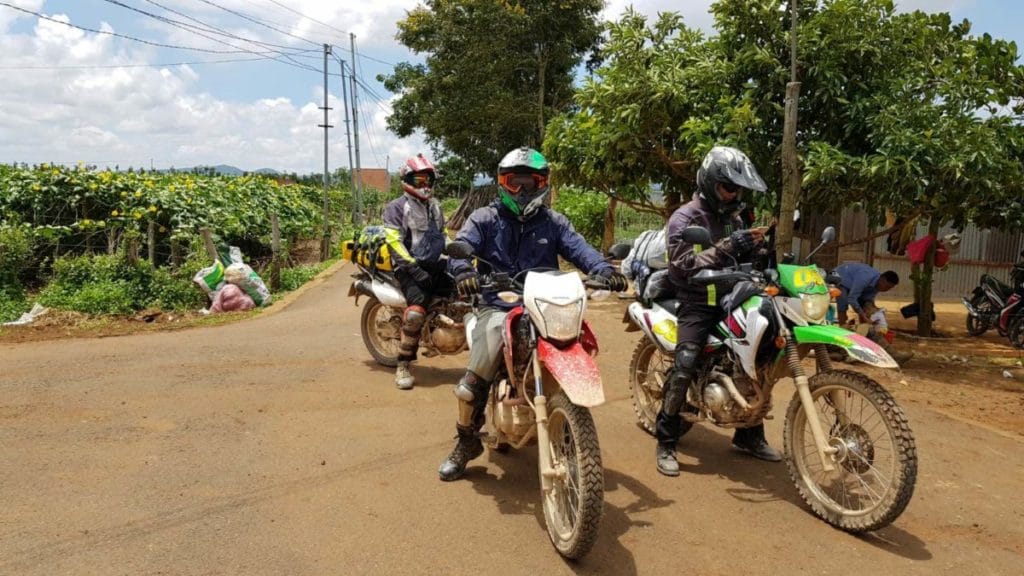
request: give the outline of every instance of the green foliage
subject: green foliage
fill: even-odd
[[[20,285],[19,280],[22,272],[26,269],[32,253],[33,243],[31,231],[28,227],[0,222],[0,291],[7,290],[13,290]]]
[[[15,320],[23,313],[29,310],[30,305],[26,300],[23,292],[13,287],[4,288],[0,286],[0,323]]]
[[[605,214],[608,208],[608,198],[603,194],[576,188],[568,187],[559,190],[557,200],[554,206],[555,210],[565,215],[573,225],[577,232],[584,236],[590,245],[597,246],[601,245]]]
[[[445,198],[440,201],[440,205],[446,221],[447,222],[458,208],[462,201],[460,198],[454,197],[448,197],[450,198]]]
[[[288,292],[298,288],[310,280],[318,274],[336,262],[336,260],[330,260],[310,265],[303,265],[281,270],[280,280],[282,292]]]
[[[434,195],[440,199],[459,198],[466,192],[472,189],[473,181],[475,175],[467,162],[455,156],[450,156],[434,164],[441,175],[434,189]]]
[[[962,227],[970,220],[984,227],[1024,228],[1024,127],[1024,74],[1014,43],[970,34],[969,22],[953,23],[948,14],[896,13],[891,0],[832,0],[799,3],[799,105],[798,144],[804,164],[803,208],[830,210],[859,203],[877,223],[888,209],[902,215],[920,214]],[[603,64],[576,93],[577,109],[550,122],[544,149],[554,167],[556,179],[644,203],[649,182],[663,183],[668,203],[692,190],[698,164],[710,145],[727,144],[746,150],[772,190],[780,185],[784,94],[789,78],[789,14],[777,0],[719,0],[712,5],[717,35],[706,38],[673,14],[663,14],[653,24],[631,11],[608,26],[608,39],[601,49]],[[778,208],[776,194],[761,197],[760,207]]]
[[[389,91],[402,95],[393,103],[393,112],[388,121],[389,128],[402,137],[421,129],[430,144],[464,159],[473,173],[491,173],[507,150],[524,145],[540,146],[547,119],[571,104],[573,74],[583,54],[594,47],[599,37],[597,18],[604,3],[600,0],[523,0],[496,2],[492,0],[427,0],[398,22],[398,39],[415,53],[425,54],[425,64],[400,63],[389,77],[380,77]]]
[[[156,269],[144,260],[132,265],[120,256],[87,256],[59,258],[54,264],[52,281],[39,293],[39,302],[48,307],[76,311],[91,314],[126,314],[147,308],[174,309],[199,308],[205,298],[191,281],[191,277],[198,268],[198,262],[193,262],[174,273],[164,269]]]

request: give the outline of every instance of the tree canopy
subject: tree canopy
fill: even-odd
[[[599,38],[598,14],[604,3],[600,0],[427,0],[398,23],[398,39],[415,53],[427,55],[425,64],[400,63],[391,76],[381,77],[387,89],[400,95],[388,120],[389,128],[403,138],[420,129],[439,156],[441,151],[462,158],[475,173],[493,173],[501,157],[509,150],[522,145],[540,146],[548,119],[571,104],[573,73],[585,53],[595,47]]]
[[[798,143],[804,165],[804,208],[861,205],[877,224],[887,210],[935,218],[961,227],[970,220],[984,227],[1024,228],[1021,186],[1021,119],[1024,78],[1015,43],[970,34],[969,22],[953,23],[948,14],[896,13],[891,0],[801,0],[797,73],[802,84],[799,106]],[[668,198],[692,191],[696,166],[708,148],[716,144],[734,145],[748,153],[772,189],[780,185],[784,92],[789,76],[789,15],[776,0],[720,0],[712,6],[717,34],[706,38],[673,14],[663,14],[652,24],[632,11],[608,26],[608,41],[600,48],[604,65],[576,92],[577,109],[552,120],[544,147],[563,180],[584,185],[636,202],[645,202],[650,182],[664,183]],[[765,204],[776,205],[774,195],[762,199]]]

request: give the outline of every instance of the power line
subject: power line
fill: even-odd
[[[208,32],[233,38],[260,46],[271,46],[289,48],[250,40],[216,28],[180,12],[172,11],[200,24],[202,28],[177,20],[169,18],[130,6],[118,0],[104,0],[107,2],[154,19],[221,44],[234,48],[245,50],[250,53],[263,55],[269,53],[275,53],[279,54],[295,65],[300,67],[309,69],[313,68],[301,63],[282,51],[273,49],[263,52],[257,52],[241,47],[203,33]],[[151,0],[147,0],[153,4],[166,9],[166,7]],[[270,58],[283,63],[289,63],[274,58]],[[196,30],[203,30],[202,33]]]
[[[258,19],[249,16],[237,11],[227,8],[209,0],[199,0],[206,4],[220,9],[249,21],[260,25],[284,35],[298,39],[315,45],[320,46],[321,44],[300,36],[295,35],[289,32],[284,31],[276,27],[266,23]]]
[[[104,0],[109,3],[155,19],[163,23],[229,47],[244,50],[254,54],[278,53],[285,57],[293,64],[301,68],[310,68],[283,51],[274,49],[266,50],[264,43],[251,40],[218,29],[180,12],[176,12],[200,24],[202,28],[182,22],[178,20],[143,10],[116,0]],[[229,43],[204,33],[204,32],[234,38],[263,47],[263,51],[259,52]],[[289,64],[285,61],[271,56],[271,58],[283,64]],[[167,8],[156,2],[151,2],[162,8]]]
[[[349,35],[349,32],[340,29],[304,14],[294,9],[275,0],[267,0],[270,2],[306,19],[331,29],[345,36]]]
[[[365,132],[372,152],[379,165],[383,163],[374,142],[374,139],[370,130],[371,123],[368,121],[368,117],[364,109],[359,109],[359,113],[363,120]]]
[[[206,31],[251,43],[285,50],[296,50],[294,47],[281,45],[242,37],[207,23],[187,14],[164,5],[154,0],[144,0],[147,2],[163,9],[171,13],[179,15],[200,25]],[[158,15],[153,15],[149,13],[129,6],[124,6],[130,9],[167,22],[177,22]],[[105,0],[122,6],[123,4],[115,0]],[[312,52],[317,52],[320,50],[314,49],[303,49],[301,50]],[[193,26],[183,23],[182,24],[191,28]]]
[[[392,62],[385,61],[374,57],[368,56],[362,53],[358,53],[358,57],[367,59],[372,61],[391,66],[397,66],[397,64]]]
[[[46,16],[40,13],[18,7],[8,3],[0,1],[0,5],[5,6],[14,10],[35,16],[41,19],[89,32],[122,38],[133,41],[152,46],[209,53],[226,54],[253,53],[247,50],[222,50],[184,46],[160,43],[125,35],[114,32],[94,29],[81,26]]]
[[[219,60],[197,61],[143,64],[139,63],[99,65],[78,65],[56,66],[0,66],[0,70],[61,70],[84,69],[105,69],[128,68],[155,68],[185,65],[197,65],[231,63],[248,62],[254,62],[264,60],[273,60],[273,56],[260,56],[252,58],[242,58]]]

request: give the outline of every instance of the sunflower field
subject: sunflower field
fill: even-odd
[[[259,271],[268,260],[271,252],[271,214],[277,214],[285,255],[304,240],[320,239],[323,229],[323,188],[296,184],[284,184],[264,175],[228,176],[157,172],[121,172],[81,166],[41,165],[0,165],[0,321],[8,319],[26,305],[25,296],[38,293],[40,302],[91,313],[122,313],[152,305],[170,308],[194,306],[202,295],[188,287],[193,272],[207,260],[199,234],[202,227],[210,230],[218,244],[240,246],[248,262]],[[351,230],[341,229],[342,216],[349,216],[352,197],[346,188],[332,188],[327,196],[334,237],[351,235]],[[108,305],[96,301],[121,293],[131,295]],[[382,201],[371,195],[370,203]]]

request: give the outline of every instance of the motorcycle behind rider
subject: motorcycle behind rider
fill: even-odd
[[[501,161],[498,168],[499,200],[476,210],[468,217],[455,239],[470,244],[474,253],[493,265],[492,273],[506,273],[513,276],[523,271],[537,268],[558,269],[559,255],[585,272],[606,279],[610,290],[623,291],[628,285],[625,277],[614,269],[572,226],[565,216],[545,206],[544,201],[549,189],[549,166],[543,155],[535,150],[524,147],[509,152]],[[485,419],[485,408],[490,387],[500,367],[502,347],[502,331],[507,312],[516,305],[504,303],[493,294],[483,294],[483,303],[476,312],[477,322],[471,335],[472,343],[467,371],[453,391],[458,399],[457,444],[438,470],[441,481],[455,480],[464,475],[467,463],[484,452],[479,433]],[[466,296],[480,292],[479,275],[467,260],[451,260],[449,264],[460,294]]]
[[[691,201],[675,210],[668,223],[666,239],[669,262],[669,276],[679,301],[677,337],[673,370],[663,387],[663,403],[656,419],[656,460],[658,472],[668,476],[679,476],[676,446],[682,432],[682,411],[686,404],[686,393],[698,372],[701,352],[714,325],[725,316],[718,299],[727,294],[732,286],[710,284],[706,286],[688,283],[702,269],[719,269],[733,264],[733,258],[748,262],[757,247],[764,242],[765,228],[746,229],[739,215],[744,195],[753,192],[765,192],[766,185],[747,156],[735,148],[715,146],[704,158],[697,174],[697,192]],[[765,440],[763,423],[753,427],[736,429],[732,444],[736,448],[768,461],[780,461],[781,457]],[[682,239],[682,231],[689,226],[701,226],[709,231],[714,244],[710,246],[693,245]]]
[[[416,359],[420,336],[426,319],[426,307],[432,294],[452,289],[441,256],[445,243],[444,229],[445,225],[444,216],[437,200],[431,196],[436,179],[436,170],[428,159],[420,154],[407,160],[399,171],[403,194],[386,206],[383,216],[384,225],[391,231],[387,238],[395,274],[407,304],[402,317],[398,362],[395,374],[395,384],[400,389],[407,390],[413,387],[415,380],[410,371],[410,363]]]

